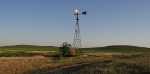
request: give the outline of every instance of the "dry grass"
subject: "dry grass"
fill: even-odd
[[[103,59],[104,61],[104,58],[99,58],[97,57],[93,58],[93,56],[91,57],[77,56],[79,57],[72,57],[62,58],[58,60],[57,58],[56,60],[56,57],[51,58],[39,56],[34,56],[36,57],[0,57],[0,74],[41,74],[45,74],[46,71],[47,73],[51,71],[52,70],[60,68],[65,68],[66,66],[66,68],[74,65],[75,63],[75,65],[79,64],[86,63],[94,62],[94,60],[98,60]],[[107,57],[106,61],[108,59]],[[35,72],[36,70],[36,73]]]
[[[136,55],[134,54],[130,55],[132,54],[126,55],[128,54],[121,55],[123,54],[119,55],[112,55],[112,58],[108,60],[105,60],[101,59],[102,61],[93,60],[96,62],[92,62],[88,64],[78,65],[80,66],[75,66],[67,68],[59,69],[53,72],[49,73],[48,72],[44,74],[150,74],[150,54],[145,54],[145,53],[143,54],[136,54]],[[96,57],[101,57],[104,55],[96,54]],[[107,58],[106,55],[105,56],[104,54],[105,58]]]
[[[0,74],[22,74],[30,70],[42,67],[44,65],[50,64],[48,63],[50,62],[47,58],[39,57],[31,57],[33,58],[29,57],[1,57],[0,60]]]
[[[44,57],[40,56],[30,57],[0,57],[0,74],[52,74],[54,73],[58,74],[63,72],[64,74],[68,72],[78,72],[78,74],[86,74],[83,72],[87,72],[87,73],[91,72],[91,74],[92,74],[96,71],[97,72],[101,72],[101,74],[118,74],[122,73],[127,74],[137,74],[135,73],[127,73],[130,72],[132,70],[139,72],[139,70],[140,69],[144,70],[142,71],[146,71],[150,70],[150,56],[149,54],[131,55],[132,54],[128,55],[115,55],[106,53],[106,54],[97,53],[93,55],[91,55],[85,54],[85,55],[74,57],[61,58],[55,57]],[[135,68],[140,68],[138,69]],[[125,71],[127,72],[124,72]],[[117,73],[118,72],[120,73]]]

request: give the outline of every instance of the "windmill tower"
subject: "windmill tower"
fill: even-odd
[[[76,48],[77,49],[82,47],[81,39],[80,32],[79,20],[79,16],[82,15],[86,15],[86,11],[82,12],[81,13],[79,9],[75,9],[74,11],[75,21],[76,19],[75,28],[74,35],[73,44],[73,48]]]

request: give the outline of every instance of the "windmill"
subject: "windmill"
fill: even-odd
[[[74,37],[72,47],[76,49],[83,47],[82,46],[81,38],[80,33],[79,19],[79,16],[82,15],[86,15],[88,13],[86,11],[80,12],[80,10],[79,9],[75,9],[74,12],[75,20],[76,20],[74,33]]]
[[[77,52],[76,49],[82,48],[81,47],[81,40],[80,33],[79,20],[79,16],[82,15],[86,15],[87,12],[86,11],[82,12],[81,12],[77,9],[75,9],[74,11],[75,21],[76,19],[75,28],[74,37],[72,47],[71,46],[71,45],[66,42],[65,41],[62,45],[62,47],[60,47],[60,55],[65,56],[75,56]]]

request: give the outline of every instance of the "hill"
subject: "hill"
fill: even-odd
[[[14,45],[10,46],[2,46],[0,47],[0,51],[57,51],[58,49],[58,47],[54,46],[44,46],[30,45]]]
[[[113,45],[111,46],[98,47],[88,48],[83,48],[79,49],[82,51],[86,51],[89,52],[87,51],[93,52],[97,51],[102,52],[137,52],[146,51],[150,51],[150,48],[144,47],[133,46],[127,45]],[[10,46],[2,46],[0,47],[0,51],[58,51],[59,49],[59,47],[53,46],[44,46],[30,45],[14,45]]]
[[[12,46],[1,46],[0,49],[0,57],[3,56],[9,57],[16,56],[34,56],[38,55],[39,57],[39,55],[44,56],[54,56],[58,54],[59,52],[59,48],[54,46],[43,46],[27,45],[14,45]],[[150,52],[150,48],[142,47],[133,46],[125,45],[114,45],[112,46],[99,47],[91,48],[84,48],[78,49],[83,53],[89,53],[93,52],[91,53],[102,52],[106,52],[113,53],[111,52],[119,53],[117,52],[123,53],[127,53],[142,52]]]
[[[82,50],[80,51],[86,52],[84,51],[91,52],[99,52],[97,51],[106,52],[145,52],[150,51],[150,48],[145,47],[141,47],[126,45],[114,45],[110,46],[101,47],[89,48],[82,48]]]
[[[58,47],[52,46],[42,46],[28,45],[13,45],[11,46],[1,46],[0,49],[0,57],[9,57],[24,56],[51,56],[56,55],[58,51]]]

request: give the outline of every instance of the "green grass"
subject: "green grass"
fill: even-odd
[[[85,48],[79,49],[83,52],[118,52],[125,53],[129,53],[132,52],[130,53],[135,52],[149,52],[150,50],[150,48],[142,47],[133,46],[123,45],[115,45],[113,46],[109,46],[101,47],[89,48]]]
[[[58,51],[58,47],[50,46],[40,46],[26,45],[16,45],[14,46],[6,46],[0,47],[0,51]]]
[[[55,52],[43,52],[45,53],[41,52],[36,53],[38,52],[32,52],[18,51],[13,52],[15,51],[5,51],[0,53],[0,57],[28,57],[37,56],[41,56],[50,57],[55,56],[59,53]]]
[[[9,57],[24,56],[32,56],[37,55],[48,56],[52,56],[57,54],[59,50],[59,48],[58,47],[50,46],[40,46],[26,45],[15,45],[13,46],[6,46],[0,47],[0,57]]]
[[[52,56],[57,55],[59,53],[59,49],[58,47],[50,46],[42,46],[26,45],[15,45],[13,46],[6,46],[0,47],[0,57],[4,56],[8,57],[13,56],[32,56],[37,55]],[[94,53],[97,52],[109,52],[113,53],[111,52],[119,53],[117,52],[126,53],[141,52],[149,52],[150,50],[150,48],[140,47],[133,46],[121,45],[117,45],[115,46],[109,46],[103,47],[87,48],[82,48],[78,51],[83,52],[87,52],[87,53],[91,52],[89,53],[94,52]]]
[[[80,51],[88,51],[86,52],[91,51],[89,52],[93,51],[96,52],[94,51],[101,52],[143,52],[150,51],[150,48],[142,47],[133,46],[123,45],[116,45],[112,46],[108,46],[102,47],[88,48],[81,48]],[[17,45],[13,46],[6,46],[0,47],[0,51],[57,51],[55,52],[59,51],[59,48],[58,47],[50,46],[40,46],[26,45]]]

